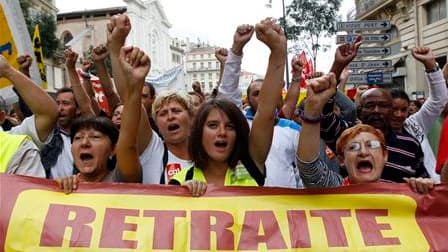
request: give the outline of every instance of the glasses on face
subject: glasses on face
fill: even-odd
[[[384,102],[378,101],[380,102],[368,102],[362,105],[362,108],[366,110],[370,110],[371,111],[375,109],[375,107],[379,107],[378,108],[383,110],[390,109],[392,106],[393,105],[389,102]]]
[[[382,146],[381,142],[378,140],[368,140],[364,142],[364,147],[369,150],[373,150],[381,148]],[[361,147],[362,143],[360,142],[355,142],[352,142],[346,146],[345,150],[349,152],[358,152],[361,150],[362,146]]]

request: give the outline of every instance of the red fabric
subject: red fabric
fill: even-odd
[[[351,98],[351,99],[355,99],[354,98],[356,94],[356,88],[352,88],[354,89],[347,89],[347,96]]]
[[[307,63],[308,68],[307,72],[310,76],[314,71],[313,62],[311,58],[310,58]]]
[[[437,156],[436,171],[439,175],[440,173],[444,163],[447,161],[448,157],[448,116],[444,121],[442,129],[440,134],[439,145],[438,154]]]

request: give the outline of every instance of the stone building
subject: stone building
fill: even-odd
[[[355,0],[356,8],[356,20],[390,20],[392,27],[388,32],[392,35],[391,41],[383,45],[391,47],[392,53],[383,59],[391,59],[394,66],[393,78],[394,80],[392,87],[402,87],[410,94],[423,91],[428,97],[428,89],[424,76],[423,65],[415,60],[412,56],[410,50],[417,46],[426,46],[431,48],[436,57],[441,68],[446,64],[448,52],[448,33],[447,4],[448,0]]]

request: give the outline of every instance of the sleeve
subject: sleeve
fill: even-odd
[[[53,136],[53,130],[52,132],[44,142],[42,142],[39,138],[36,127],[35,122],[35,115],[25,118],[21,124],[17,126],[12,128],[8,133],[18,135],[26,135],[30,136],[39,149],[40,150],[42,149],[44,145],[49,143],[51,140]]]
[[[314,160],[310,162],[305,162],[301,160],[296,156],[300,176],[305,187],[306,188],[312,188],[333,187],[337,187],[342,185],[343,179],[340,175],[334,172],[328,168],[327,164],[320,159],[319,156]]]
[[[232,50],[229,50],[229,54],[225,64],[221,84],[218,91],[218,97],[225,98],[229,99],[241,109],[243,108],[241,99],[242,97],[242,93],[239,87],[239,80],[241,69],[242,56],[238,56],[233,54]]]
[[[20,147],[15,154],[11,159],[8,165],[7,173],[10,174],[29,176],[41,178],[46,178],[45,171],[41,162],[39,151],[37,147],[31,140],[25,139],[20,146]]]
[[[444,164],[448,159],[448,118],[446,118],[443,124],[442,130],[440,134],[439,144],[439,148],[437,158],[436,167],[436,171],[439,175],[441,171]]]
[[[436,118],[439,117],[445,106],[448,101],[447,89],[443,75],[441,70],[431,73],[426,73],[426,80],[429,86],[429,97],[424,103],[419,111],[409,117],[407,120],[415,120],[422,128],[425,135],[427,134]]]
[[[335,103],[340,107],[342,116],[343,116],[344,120],[353,125],[356,121],[357,117],[356,111],[356,107],[355,103],[350,100],[347,96],[340,91],[338,90],[335,97]]]

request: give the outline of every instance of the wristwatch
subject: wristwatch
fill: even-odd
[[[439,64],[436,62],[435,63],[435,67],[431,69],[426,69],[425,67],[425,72],[427,73],[431,73],[436,72],[440,70]]]

